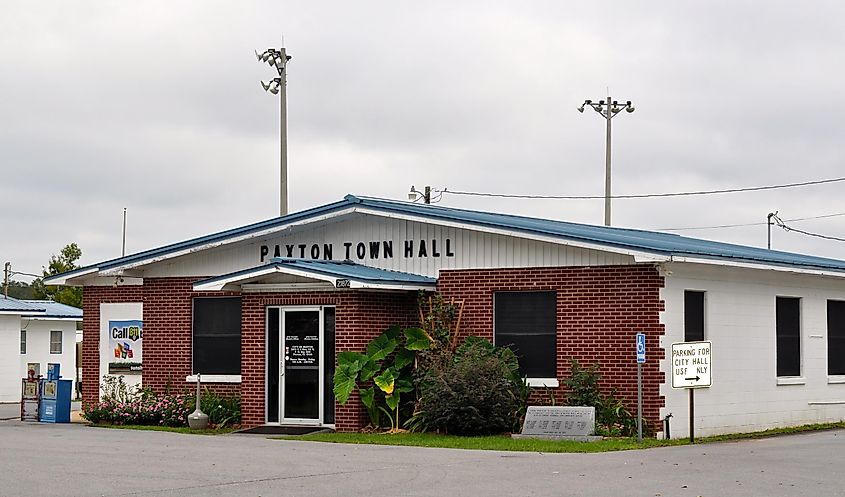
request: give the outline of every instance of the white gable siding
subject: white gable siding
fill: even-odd
[[[193,253],[144,267],[142,277],[189,276],[214,276],[261,265],[261,246],[268,246],[269,252],[264,261],[275,255],[275,247],[279,245],[281,257],[287,257],[286,245],[294,245],[293,256],[299,258],[302,254],[299,245],[305,244],[305,258],[311,258],[311,248],[316,244],[320,260],[325,258],[325,246],[330,244],[333,260],[345,260],[347,255],[345,243],[351,243],[349,254],[351,260],[370,266],[436,277],[439,269],[454,269],[504,267],[615,265],[634,263],[630,256],[466,229],[367,215],[358,213],[330,223],[316,223],[285,234],[278,234]],[[383,258],[384,242],[392,242],[393,257]],[[379,258],[371,257],[369,245],[371,241],[379,244]],[[358,243],[364,243],[367,252],[363,258],[357,257],[356,250]],[[413,256],[405,257],[405,241],[413,242]],[[426,243],[427,257],[419,257],[420,242]],[[438,256],[434,255],[432,241],[436,241]],[[447,244],[453,255],[447,255]]]
[[[845,283],[842,279],[792,274],[780,272],[675,263],[665,265],[668,270],[662,295],[666,309],[661,317],[666,329],[662,344],[667,352],[660,369],[667,375],[661,391],[667,402],[660,415],[673,414],[671,429],[673,438],[688,437],[688,391],[671,389],[671,343],[684,341],[684,289],[706,291],[705,308],[705,339],[712,342],[712,387],[695,391],[695,423],[697,436],[754,431],[776,427],[845,420],[845,383],[835,383],[844,379],[827,376],[827,328],[826,307],[828,299],[845,300]],[[776,356],[775,296],[801,297],[801,351],[802,375],[797,384],[777,384]]]

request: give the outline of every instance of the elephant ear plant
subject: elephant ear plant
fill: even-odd
[[[358,389],[360,397],[368,412],[374,427],[381,427],[381,414],[387,415],[392,431],[397,431],[400,426],[399,411],[401,395],[414,391],[413,370],[417,351],[428,350],[434,345],[434,341],[427,332],[419,328],[407,328],[403,330],[398,325],[387,329],[380,335],[369,343],[365,353],[346,351],[338,354],[333,389],[336,398],[341,405],[346,404],[354,390]]]

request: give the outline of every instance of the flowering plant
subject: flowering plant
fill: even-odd
[[[188,415],[195,409],[195,397],[187,393],[170,393],[169,389],[162,394],[158,394],[149,389],[142,389],[126,385],[122,376],[103,376],[101,401],[95,404],[86,405],[83,410],[83,416],[89,421],[96,424],[101,423],[127,425],[153,425],[175,427],[187,426]],[[237,425],[240,421],[240,400],[238,396],[224,397],[206,389],[202,397],[202,410],[208,414],[212,424],[218,427]]]
[[[139,390],[133,387],[126,387],[122,377],[104,377],[102,400],[95,404],[86,405],[83,411],[84,418],[94,423],[129,424],[141,425],[182,426],[187,426],[187,417],[191,410],[189,399],[185,394],[167,394],[158,396],[148,390]]]

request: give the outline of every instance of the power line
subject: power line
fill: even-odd
[[[706,195],[769,190],[789,188],[824,184],[845,181],[845,177],[784,184],[726,189],[663,193],[620,195],[613,195],[609,198],[618,199],[627,199]],[[506,198],[533,199],[591,200],[604,199],[606,196],[585,196],[551,195],[506,194],[482,192],[461,191],[444,189],[442,193],[446,194],[472,196]]]
[[[766,222],[755,222],[753,223],[749,223],[729,224],[709,226],[690,227],[672,228],[656,228],[655,231],[674,231],[697,230],[713,229],[742,227],[759,226],[766,225]],[[788,219],[784,222],[797,222],[809,220],[829,218],[840,216],[845,216],[845,213],[836,213],[830,214],[816,216]]]
[[[810,236],[816,237],[829,240],[845,242],[845,238],[834,237],[832,236],[819,234],[806,231],[795,228],[789,226],[775,214],[772,218],[774,219],[777,225],[783,229],[788,232],[795,232]]]

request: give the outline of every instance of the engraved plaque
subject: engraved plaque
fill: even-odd
[[[541,406],[528,406],[521,434],[532,436],[555,437],[580,437],[593,435],[595,431],[595,407]]]

